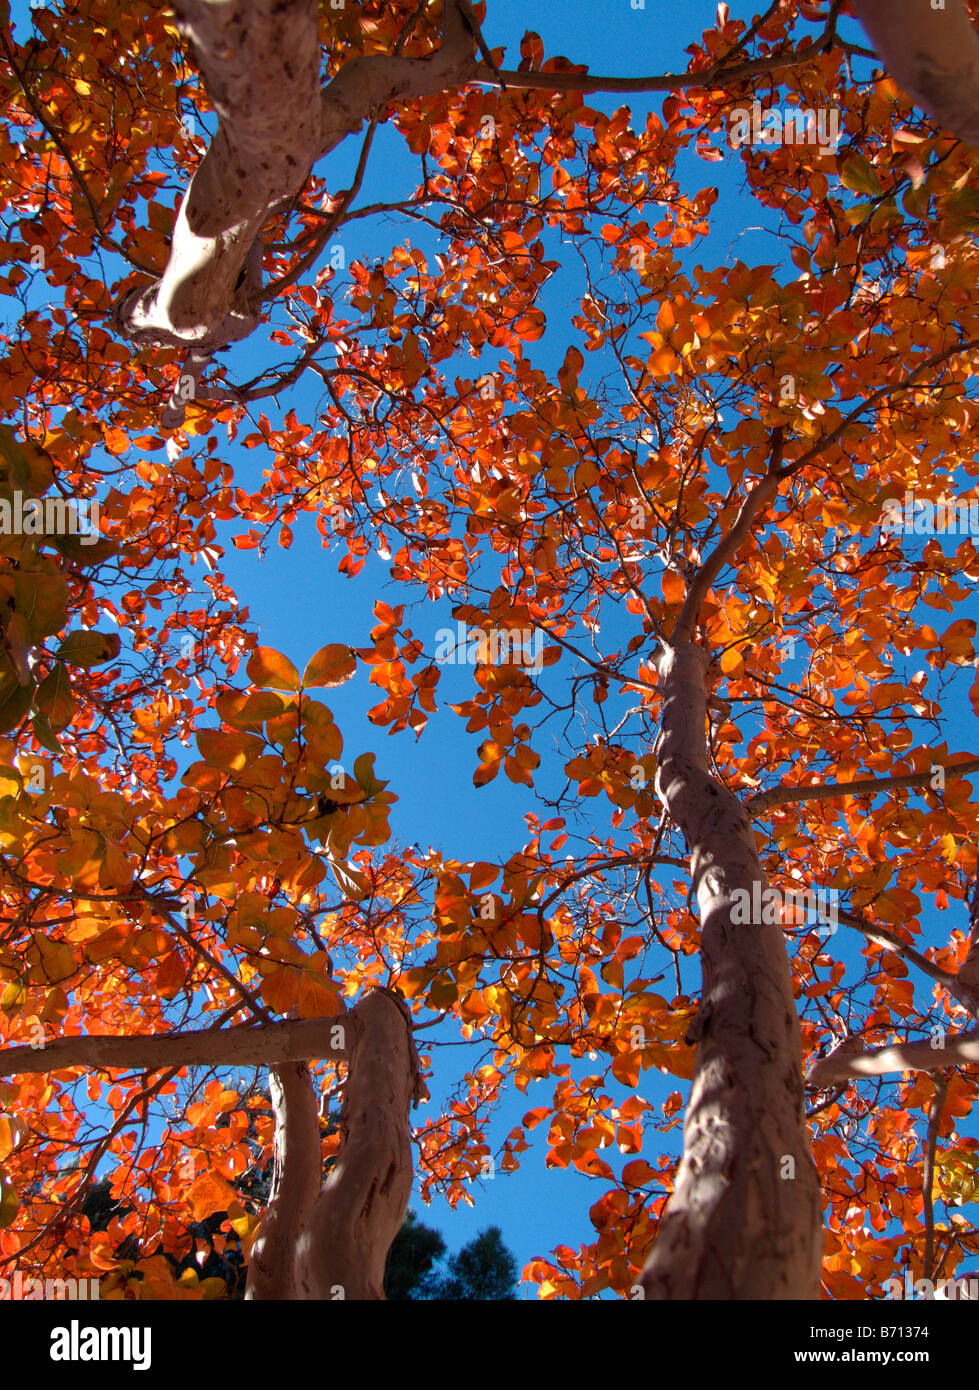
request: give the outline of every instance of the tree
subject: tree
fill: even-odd
[[[147,1256],[125,1275],[159,1297],[180,1294],[166,1259],[178,1231],[223,1211],[241,1224],[250,1298],[382,1298],[385,1262],[408,1205],[416,1143],[424,1193],[462,1201],[487,1161],[512,1171],[547,1120],[547,1163],[593,1177],[595,1242],[531,1264],[544,1297],[800,1298],[879,1296],[895,1272],[949,1273],[976,1247],[972,1228],[935,1215],[970,1191],[976,1151],[959,1124],[976,1103],[976,758],[954,728],[979,702],[969,604],[979,564],[971,523],[977,353],[973,7],[854,2],[892,72],[949,128],[920,117],[837,4],[787,0],[749,21],[721,6],[683,73],[606,79],[553,56],[528,32],[516,71],[485,40],[494,18],[460,0],[329,8],[304,0],[187,0],[137,13],[103,0],[61,13],[40,10],[24,43],[5,28],[7,271],[0,286],[23,310],[6,338],[0,500],[1,980],[0,1258],[68,1274],[117,1269],[114,1232],[85,1231],[76,1218],[103,1158]],[[371,718],[391,733],[438,728],[448,705],[477,737],[475,787],[504,776],[527,793],[528,839],[493,863],[390,841],[393,803],[370,752],[348,761],[333,713],[311,692],[334,689],[367,668],[381,698]],[[308,514],[352,581],[379,552],[404,603],[375,602],[376,624],[361,648],[329,642],[300,670],[257,637],[219,566],[227,533],[258,558],[272,533],[285,549]],[[687,187],[686,150],[716,164],[727,134],[756,124],[734,156],[776,248],[777,264],[699,264],[721,191]],[[461,1089],[411,1134],[411,1106],[425,1100],[434,1024],[472,1046],[474,1063]],[[382,123],[420,163],[417,184],[362,203]],[[410,229],[377,264],[331,253],[361,219],[399,214]],[[261,1223],[231,1213],[235,1181],[251,1163],[250,1126],[275,1174]],[[489,1121],[503,1089],[552,1077],[555,1093],[498,1142]],[[651,1151],[685,1103],[677,1090],[656,1108],[639,1093],[643,1070],[688,1080],[682,1155]],[[256,1115],[222,1071],[269,1066],[274,1114]],[[588,93],[667,93],[643,121],[585,104]],[[350,188],[336,190],[314,165],[365,128]],[[451,605],[448,636],[406,622],[409,602]],[[343,1088],[340,1134],[322,1134],[318,1096]],[[269,465],[258,482],[223,456],[237,439]],[[232,346],[244,340],[269,350],[257,375]],[[217,1070],[199,1098],[188,1091],[189,1066]],[[863,942],[855,968],[835,929]]]
[[[507,1301],[516,1299],[517,1267],[514,1258],[503,1242],[501,1230],[495,1226],[489,1227],[456,1254],[449,1257],[445,1271],[435,1268],[446,1254],[445,1243],[438,1231],[419,1222],[414,1212],[408,1210],[404,1223],[391,1245],[384,1279],[385,1297],[391,1300],[436,1300]]]
[[[492,1225],[450,1259],[447,1275],[437,1282],[433,1297],[444,1300],[513,1301],[516,1297],[517,1268],[514,1259],[503,1243],[500,1229]]]
[[[384,1295],[395,1300],[511,1301],[516,1299],[517,1263],[504,1243],[500,1226],[489,1226],[455,1255],[450,1256],[444,1272],[434,1267],[445,1256],[445,1242],[436,1230],[417,1219],[413,1212],[409,1211],[388,1252],[388,1265],[384,1273]]]
[[[390,1300],[403,1301],[418,1297],[420,1292],[428,1287],[434,1266],[445,1255],[446,1245],[439,1232],[419,1221],[413,1211],[408,1209],[404,1222],[391,1245],[388,1253],[384,1281],[385,1297]]]

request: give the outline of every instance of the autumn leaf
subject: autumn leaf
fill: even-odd
[[[280,653],[269,647],[257,647],[249,658],[246,668],[247,674],[254,685],[264,689],[283,690],[289,692],[298,692],[301,687],[299,673],[290,661]]]
[[[0,1230],[10,1227],[16,1218],[20,1204],[18,1193],[8,1175],[0,1167]]]
[[[87,669],[111,660],[118,656],[120,648],[120,639],[118,634],[92,631],[76,631],[69,634],[60,645],[55,654],[57,658],[71,665]]]
[[[318,650],[310,660],[303,673],[301,684],[303,689],[318,688],[334,688],[343,684],[356,673],[356,655],[351,649],[340,644],[330,644]]]
[[[237,1194],[232,1185],[212,1170],[199,1175],[188,1188],[186,1192],[186,1197],[195,1221],[203,1222],[215,1212],[225,1211],[237,1201]]]

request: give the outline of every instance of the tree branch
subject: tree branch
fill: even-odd
[[[785,433],[784,427],[778,427],[772,432],[769,468],[765,475],[745,499],[731,528],[700,567],[687,594],[670,640],[673,645],[693,640],[701,608],[713,582],[726,562],[733,557],[749,535],[757,514],[775,495],[782,479],[781,464]]]
[[[923,1264],[923,1276],[931,1280],[934,1270],[934,1205],[933,1192],[936,1150],[942,1112],[947,1089],[947,1077],[941,1075],[935,1079],[935,1093],[930,1111],[923,1169],[923,1190],[925,1229],[925,1244]]]
[[[444,0],[441,48],[427,58],[409,59],[393,54],[352,59],[322,88],[317,0],[174,0],[179,29],[191,46],[219,120],[217,131],[179,206],[167,265],[160,278],[147,288],[130,291],[116,307],[112,318],[119,333],[136,341],[160,345],[191,344],[211,350],[249,335],[261,309],[261,286],[249,254],[273,210],[301,190],[314,163],[362,126],[376,109],[391,101],[409,100],[468,83],[476,69],[472,33],[457,0]]]
[[[820,55],[826,46],[821,38],[795,51],[762,57],[734,64],[725,59],[701,70],[640,77],[618,77],[571,71],[531,72],[497,69],[481,62],[476,68],[473,80],[488,86],[529,90],[590,93],[605,92],[670,92],[695,88],[718,88],[794,67]]]
[[[810,1088],[823,1089],[840,1082],[882,1075],[889,1072],[933,1071],[964,1064],[979,1065],[979,1029],[944,1039],[942,1047],[933,1047],[931,1041],[900,1044],[854,1053],[842,1048],[815,1062],[808,1073],[807,1084]]]
[[[979,997],[972,986],[961,978],[961,972],[953,973],[945,970],[930,961],[913,947],[896,936],[887,929],[875,924],[868,924],[856,915],[837,909],[836,915],[841,922],[859,931],[870,940],[876,942],[903,958],[945,989],[976,1017],[979,1017]]]
[[[0,1076],[47,1073],[73,1068],[158,1070],[165,1067],[190,1065],[269,1066],[284,1062],[346,1056],[358,1025],[354,1011],[336,1016],[232,1028],[136,1036],[92,1035],[63,1037],[36,1049],[29,1045],[0,1049]]]
[[[864,26],[892,77],[916,103],[920,105],[938,125],[979,147],[979,37],[963,0],[943,0],[940,10],[929,0],[851,0],[852,10]]]
[[[876,794],[895,789],[924,787],[931,782],[933,774],[930,769],[926,772],[887,777],[821,784],[783,786],[760,793],[745,802],[745,809],[755,817],[774,806]],[[979,770],[979,758],[968,758],[957,764],[942,764],[946,775],[959,776]]]

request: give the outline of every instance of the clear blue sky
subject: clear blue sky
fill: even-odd
[[[327,697],[345,737],[345,752],[376,751],[378,772],[401,798],[390,819],[395,836],[408,843],[432,844],[462,859],[500,860],[526,841],[525,812],[539,809],[530,790],[515,787],[502,777],[477,792],[472,784],[476,745],[455,714],[440,715],[417,743],[408,732],[389,738],[366,720],[366,712],[380,698],[363,669],[356,679]],[[305,521],[289,551],[272,544],[259,564],[253,551],[227,551],[225,571],[261,628],[261,641],[286,652],[300,668],[317,647],[330,640],[365,646],[378,596],[393,605],[406,601],[406,590],[389,579],[389,564],[374,553],[354,581],[336,575],[338,555],[323,551],[311,518]],[[546,57],[562,55],[604,74],[635,75],[685,69],[684,48],[715,21],[714,0],[686,0],[682,6],[649,0],[645,11],[634,11],[627,0],[596,5],[585,0],[490,0],[484,33],[491,48],[506,46],[508,67],[518,64],[520,39],[528,28],[541,34]],[[459,1247],[488,1225],[498,1224],[520,1267],[559,1244],[578,1245],[595,1237],[587,1211],[607,1185],[570,1170],[547,1170],[543,1163],[547,1123],[528,1136],[534,1142],[517,1172],[486,1181],[474,1191],[475,1207],[413,1204],[422,1220],[439,1228],[451,1250]],[[728,154],[725,166],[688,158],[688,192],[726,180],[732,208],[719,223],[714,245],[697,247],[697,260],[776,259],[769,246],[746,245],[745,225],[759,221],[757,204],[740,194],[739,160]],[[390,125],[381,129],[360,203],[387,196],[395,179],[415,187],[417,166]],[[394,237],[420,239],[412,228],[372,219],[343,230],[346,261],[387,255]],[[550,1102],[554,1079],[532,1086],[525,1096],[511,1089],[490,1132],[498,1143],[530,1108]],[[435,1053],[434,1097],[476,1060],[470,1048],[448,1047]],[[670,1091],[688,1089],[679,1079],[648,1072],[642,1075],[639,1093],[658,1104]],[[555,371],[563,359],[566,339],[549,337],[533,347],[534,364]],[[440,605],[438,618],[413,611],[411,625],[428,637],[449,619],[449,605]],[[648,109],[660,110],[661,98],[631,95],[627,102],[640,129]],[[471,678],[445,667],[439,703],[443,708],[454,676],[460,692],[471,690]],[[447,378],[478,375],[476,362],[468,356],[444,365]],[[238,450],[234,466],[257,471],[268,464],[259,451]],[[609,820],[603,797],[584,807],[606,834]],[[557,286],[543,305],[558,314],[573,307]],[[623,102],[615,97],[591,96],[589,104],[611,112]],[[268,361],[264,347],[249,366],[234,364],[245,377]],[[650,1130],[646,1141],[658,1152],[667,1149],[667,1138]],[[281,401],[304,414],[293,391]],[[316,170],[329,181],[333,167],[327,159]],[[424,1122],[428,1106],[415,1111],[416,1122]],[[341,181],[349,169],[345,159],[336,177]]]
[[[477,792],[473,787],[474,741],[454,714],[440,716],[417,744],[408,733],[388,739],[365,719],[378,694],[363,674],[328,698],[345,736],[345,751],[377,750],[377,769],[401,798],[392,815],[392,830],[402,841],[432,844],[459,858],[498,860],[526,840],[525,811],[538,809],[531,793],[500,778]],[[299,666],[327,640],[364,646],[377,596],[394,605],[405,601],[406,590],[390,581],[387,562],[374,553],[354,581],[336,576],[337,554],[325,553],[309,518],[287,552],[272,544],[259,564],[253,552],[227,552],[225,570],[261,628],[261,640],[286,652]],[[490,48],[507,46],[507,66],[518,64],[520,38],[527,28],[542,34],[546,56],[564,55],[603,74],[632,75],[684,70],[688,61],[683,49],[715,21],[715,0],[687,0],[681,5],[650,0],[642,12],[619,0],[597,6],[584,0],[491,0],[485,31]],[[427,1209],[414,1200],[421,1219],[440,1228],[450,1248],[457,1248],[490,1223],[499,1225],[520,1266],[560,1244],[577,1245],[595,1238],[587,1211],[606,1186],[571,1170],[546,1170],[543,1163],[546,1123],[529,1136],[534,1142],[518,1172],[486,1181],[475,1193],[475,1209],[461,1205],[454,1211],[441,1199]],[[722,162],[706,164],[691,153],[680,164],[684,193],[715,185],[723,189],[709,241],[692,247],[690,261],[711,265],[739,258],[751,263],[785,260],[765,222],[765,211],[744,191],[740,160],[728,151]],[[383,127],[360,201],[368,204],[402,179],[413,188],[417,171],[391,126]],[[347,261],[387,255],[393,237],[421,239],[411,229],[373,220],[356,223],[342,234]],[[529,1109],[549,1102],[555,1082],[547,1080],[522,1095],[511,1090],[491,1132],[498,1142]],[[444,1081],[474,1064],[470,1048],[449,1047],[436,1053],[434,1096]],[[649,1071],[640,1078],[639,1094],[658,1105],[671,1090],[687,1093],[687,1083]],[[534,364],[553,371],[562,362],[567,340],[551,333],[531,350]],[[577,294],[558,278],[542,302],[558,320],[577,307]],[[411,625],[428,639],[448,618],[448,605],[440,605],[438,615],[412,611]],[[629,96],[634,123],[641,128],[647,109],[660,110],[661,97]],[[598,798],[583,807],[603,834],[608,832],[607,803]],[[234,466],[257,473],[267,462],[259,452],[238,450]],[[477,365],[468,356],[445,365],[446,377],[478,375]],[[649,1129],[646,1142],[655,1155],[679,1141],[679,1129],[664,1137]],[[235,365],[244,377],[268,361],[249,344],[242,352],[255,360]],[[610,112],[623,103],[619,98],[592,95],[587,102]],[[301,390],[282,396],[283,407],[295,406],[302,420]],[[445,668],[439,706],[444,706],[453,673]],[[458,672],[458,690],[471,690],[471,679]],[[333,167],[326,160],[317,171],[330,181]],[[753,10],[732,5],[732,13],[750,18]],[[341,182],[350,168],[344,160],[336,176]]]
[[[380,696],[362,666],[356,679],[327,698],[344,733],[346,755],[375,750],[378,771],[400,798],[390,820],[395,838],[407,843],[432,844],[461,859],[500,860],[526,840],[525,811],[539,809],[532,793],[500,778],[479,792],[472,787],[475,745],[454,713],[441,714],[418,743],[408,733],[389,738],[365,718]],[[315,649],[330,641],[366,646],[376,597],[398,605],[407,595],[389,579],[388,563],[375,553],[353,581],[336,575],[337,552],[325,552],[311,517],[297,523],[291,550],[272,544],[263,560],[227,545],[223,568],[261,630],[261,641],[286,653],[300,669]],[[508,66],[517,66],[522,32],[531,28],[542,35],[546,56],[564,55],[601,73],[630,76],[685,68],[684,48],[715,20],[716,0],[648,0],[640,11],[624,0],[490,0],[485,33],[491,48],[506,46]],[[543,1162],[544,1125],[531,1136],[536,1142],[516,1174],[496,1177],[475,1190],[476,1208],[414,1205],[421,1219],[440,1228],[450,1249],[456,1249],[489,1224],[498,1224],[521,1267],[534,1255],[545,1255],[559,1242],[576,1246],[594,1237],[587,1209],[606,1187],[573,1171],[545,1170]],[[708,164],[689,154],[679,164],[685,193],[715,184],[723,194],[713,213],[711,239],[694,247],[690,259],[711,265],[739,258],[749,263],[785,261],[771,218],[744,192],[740,159],[727,150],[721,162]],[[390,124],[380,129],[359,203],[390,195],[391,187],[414,188],[418,169]],[[347,261],[385,256],[395,240],[419,236],[403,225],[377,220],[356,222],[342,233]],[[552,1079],[523,1095],[511,1092],[491,1132],[497,1143],[529,1109],[550,1101]],[[226,357],[231,371],[247,379],[273,360],[264,330]],[[475,1048],[445,1047],[437,1052],[433,1096],[443,1095],[451,1079],[475,1063]],[[242,486],[257,483],[268,456],[221,442],[220,456],[232,460]],[[282,396],[281,405],[309,423],[318,393],[302,384]],[[566,342],[551,334],[531,351],[535,364],[552,371],[562,362]],[[352,150],[341,150],[316,170],[337,188],[348,183]],[[676,1079],[646,1072],[639,1093],[657,1104],[669,1091],[688,1088]],[[447,604],[436,612],[412,614],[412,625],[429,638],[448,618]],[[659,95],[628,98],[636,124],[662,103]],[[559,276],[542,303],[557,314],[569,308]],[[607,803],[596,799],[583,807],[603,833],[608,831]],[[445,364],[446,376],[477,374],[472,358]],[[456,679],[459,691],[467,688],[464,674],[445,672],[440,706]],[[13,10],[19,35],[28,21],[25,0],[15,0]],[[621,104],[616,98],[595,96],[588,103],[609,111]],[[757,6],[732,2],[732,14],[750,20]],[[666,1140],[651,1130],[646,1140],[655,1155]],[[276,424],[275,401],[261,405]],[[225,544],[240,525],[221,533]],[[424,1108],[414,1113],[419,1124],[427,1117]]]

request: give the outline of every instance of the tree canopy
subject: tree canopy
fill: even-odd
[[[253,1297],[379,1297],[416,1175],[423,1200],[471,1201],[475,1179],[535,1162],[590,1178],[593,1240],[540,1253],[525,1271],[542,1298],[884,1298],[892,1279],[950,1277],[979,1251],[979,1233],[958,1209],[976,1194],[979,981],[976,618],[979,402],[977,5],[780,0],[690,34],[684,72],[655,72],[655,6],[644,19],[643,74],[593,74],[584,33],[560,57],[528,30],[516,56],[494,45],[494,1],[304,0],[81,0],[0,18],[2,273],[0,508],[0,1268],[103,1280],[103,1296],[199,1299],[223,1292],[182,1262],[191,1226],[215,1215],[246,1255]],[[316,525],[324,578],[296,572],[295,602],[385,578],[359,646],[327,639],[308,659],[261,640],[226,570]],[[450,724],[468,734],[472,781],[492,817],[502,782],[520,792],[525,831],[489,863],[461,843],[448,801],[439,845],[411,843],[411,779],[386,776],[382,731],[429,757]],[[450,1261],[446,1286],[465,1291],[514,1278],[493,1229]],[[717,246],[733,187],[768,234],[764,264]],[[377,745],[349,747],[328,702],[344,686],[364,690]],[[430,1086],[435,1046],[466,1043],[464,1079],[453,1092]],[[260,1212],[235,1187],[256,1156],[275,1178]],[[103,1178],[120,1210],[103,1230],[84,1205]],[[533,1089],[536,1103],[509,1129],[494,1120],[503,1099]],[[271,1069],[271,1096],[227,1080],[251,1067]],[[366,226],[386,240],[381,257],[354,250]],[[344,1104],[338,1128],[318,1119],[332,1096]]]

